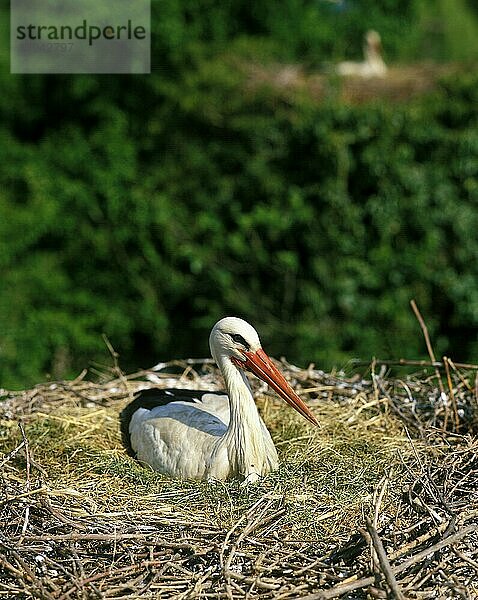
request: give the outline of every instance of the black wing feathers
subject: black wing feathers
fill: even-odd
[[[201,399],[206,394],[215,394],[222,395],[226,392],[170,388],[165,389],[153,388],[149,389],[141,390],[134,400],[127,405],[120,414],[120,426],[122,442],[127,451],[130,456],[135,457],[135,452],[132,448],[129,430],[129,426],[133,415],[138,409],[143,408],[150,410],[156,407],[166,405],[172,402],[180,401],[187,402],[194,402]]]

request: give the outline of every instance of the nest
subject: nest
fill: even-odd
[[[322,424],[314,429],[270,393],[264,385],[251,378],[260,410],[278,447],[282,467],[256,485],[241,487],[238,482],[215,483],[174,481],[143,467],[127,455],[121,443],[118,414],[140,388],[174,386],[220,390],[223,384],[215,366],[208,360],[169,363],[126,377],[116,366],[90,382],[84,372],[76,380],[40,384],[25,392],[0,391],[1,472],[0,597],[59,600],[101,598],[309,598],[478,598],[478,403],[474,370],[457,368],[451,361],[442,365],[438,378],[433,370],[402,377],[390,377],[385,366],[374,363],[364,376],[346,377],[343,373],[327,374],[312,367],[303,370],[282,361],[281,368]]]

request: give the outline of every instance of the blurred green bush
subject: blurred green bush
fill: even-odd
[[[244,317],[258,327],[268,351],[303,364],[312,361],[325,368],[354,357],[423,355],[422,337],[408,305],[414,297],[426,318],[439,354],[445,351],[455,358],[475,360],[478,349],[478,76],[471,74],[445,81],[435,93],[411,103],[353,107],[330,101],[319,105],[301,94],[283,99],[272,88],[246,92],[237,62],[237,47],[256,48],[238,38],[248,18],[266,45],[270,14],[245,14],[247,5],[210,3],[209,19],[201,18],[199,8],[181,9],[180,3],[168,1],[156,11],[155,64],[152,76],[11,76],[1,71],[0,131],[0,386],[31,385],[47,372],[56,377],[71,375],[93,360],[106,358],[103,332],[119,352],[124,369],[149,366],[159,359],[208,354],[207,335],[215,320],[229,313]],[[281,47],[271,43],[271,57]],[[286,3],[292,13],[298,2]]]

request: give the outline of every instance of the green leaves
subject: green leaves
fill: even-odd
[[[280,48],[271,43],[269,51],[294,55],[307,39],[330,45],[333,15],[315,33],[310,25],[322,9],[308,4],[302,16],[296,16],[296,0],[283,7],[294,23],[283,31],[270,10],[263,7],[253,16],[247,7],[211,6],[210,23],[201,20],[201,10],[166,2],[157,25],[155,54],[162,62],[150,77],[8,77],[8,97],[0,98],[3,143],[0,148],[0,386],[29,385],[47,373],[57,376],[72,375],[93,360],[107,360],[102,337],[105,332],[127,370],[175,357],[208,354],[207,339],[211,325],[225,314],[237,314],[257,325],[268,352],[304,364],[312,361],[325,369],[354,357],[422,355],[423,343],[407,302],[415,296],[437,345],[435,352],[473,361],[477,351],[478,299],[478,119],[478,79],[473,73],[447,79],[434,94],[407,104],[353,107],[331,101],[321,105],[299,93],[284,96],[264,86],[256,90],[245,79],[241,64],[262,42],[237,35],[245,18],[257,36],[276,30],[276,42],[294,30],[299,38]],[[373,8],[373,18],[380,22],[384,11]]]

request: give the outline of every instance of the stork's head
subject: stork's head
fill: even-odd
[[[218,358],[225,355],[229,358],[244,362],[246,359],[244,352],[256,351],[262,347],[256,330],[247,322],[237,317],[225,317],[216,323],[211,332],[210,337],[210,348],[214,359],[218,362]]]
[[[381,37],[378,32],[373,30],[369,30],[365,35],[365,42],[367,47],[372,50],[376,52],[381,52]]]
[[[215,361],[220,365],[224,359],[229,360],[238,368],[248,370],[264,381],[271,387],[292,407],[313,424],[318,425],[317,420],[307,406],[299,397],[272,361],[263,350],[256,330],[248,323],[240,318],[232,317],[226,317],[217,322],[211,332],[209,342],[212,355]]]

